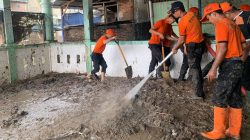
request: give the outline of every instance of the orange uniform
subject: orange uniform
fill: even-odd
[[[168,23],[167,23],[165,19],[162,19],[158,21],[154,24],[153,29],[154,30],[162,34],[163,34],[164,38],[166,36],[171,36],[173,33],[172,25]],[[149,44],[152,44],[161,45],[161,40],[159,36],[154,34],[152,34],[150,40],[149,39]],[[170,47],[171,41],[167,39],[165,39],[164,42],[164,46],[169,47]]]
[[[228,44],[228,49],[225,58],[227,58],[240,57],[242,54],[242,43],[245,42],[245,39],[239,27],[232,21],[230,19],[224,18],[224,19],[220,21],[215,24],[215,29],[216,41],[217,43],[222,42],[227,42]],[[218,47],[217,47],[216,50],[217,53],[220,48]],[[219,46],[218,44],[217,46]]]
[[[194,43],[201,43],[204,39],[202,34],[201,25],[201,24],[196,15],[192,12],[187,12],[187,14],[181,18],[180,22],[178,23],[179,31],[179,35],[182,36],[186,36],[185,40],[185,44]]]
[[[102,43],[108,38],[104,35],[100,37],[97,42],[93,51],[95,53],[102,54],[105,49],[106,45],[107,44]]]
[[[244,4],[239,7],[242,11],[250,11],[250,5]]]

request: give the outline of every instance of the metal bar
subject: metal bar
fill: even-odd
[[[150,0],[148,2],[149,9],[150,17],[150,18],[151,27],[153,27],[154,22],[153,19],[154,18],[153,13],[152,1]]]

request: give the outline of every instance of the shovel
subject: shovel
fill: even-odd
[[[126,60],[125,56],[122,49],[121,48],[118,42],[119,41],[115,41],[120,51],[125,62],[127,67],[125,69],[126,75],[128,79],[131,79],[133,74],[132,67],[133,66],[128,66],[128,64]]]
[[[162,76],[165,80],[169,80],[170,79],[169,72],[166,71],[166,63],[163,63],[163,71],[161,72]],[[164,50],[163,41],[161,41],[162,49],[162,60],[164,60],[165,56]]]
[[[155,70],[150,73],[145,77],[132,89],[128,92],[124,98],[127,100],[130,100],[135,98],[139,91],[147,81],[154,73],[164,62],[165,64],[165,61],[171,57],[173,53],[171,52],[167,55],[166,59],[165,57],[161,63],[159,63],[159,64],[155,69]]]

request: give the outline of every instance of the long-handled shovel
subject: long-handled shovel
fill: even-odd
[[[133,75],[132,66],[128,66],[128,64],[126,60],[125,56],[122,49],[121,48],[118,42],[119,41],[115,41],[120,51],[125,62],[127,67],[125,69],[126,75],[128,79],[132,78]]]
[[[169,72],[166,71],[166,63],[163,63],[163,71],[161,72],[162,76],[165,80],[169,80],[170,79]],[[163,41],[161,41],[162,49],[162,58],[164,61],[165,55],[164,48]]]
[[[138,93],[139,91],[142,87],[153,74],[164,62],[165,64],[165,61],[171,57],[173,53],[171,52],[167,55],[166,59],[165,57],[161,63],[159,63],[159,64],[155,69],[155,70],[150,73],[145,77],[144,78],[144,79],[137,84],[134,88],[129,91],[125,97],[125,99],[130,100],[134,98]]]

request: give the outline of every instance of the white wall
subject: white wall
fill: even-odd
[[[47,46],[43,45],[39,45],[37,46],[33,46],[22,48],[20,48],[16,49],[17,73],[19,81],[20,80],[30,78],[40,74],[45,74],[51,71],[50,64],[50,48]]]
[[[23,47],[16,49],[17,71],[19,81],[20,80],[30,78],[40,74],[45,74],[50,72],[67,73],[86,73],[86,59],[87,55],[85,49],[85,45],[82,43],[66,43],[62,44],[58,43],[53,43],[49,45],[51,46],[39,45],[37,46]],[[133,77],[139,76],[142,77],[146,76],[148,73],[149,64],[151,59],[151,53],[148,47],[147,42],[142,41],[140,42],[121,42],[121,47],[127,59],[128,64],[132,66],[133,70]],[[124,70],[126,66],[121,54],[118,48],[115,43],[111,43],[107,45],[105,50],[103,54],[108,66],[107,71],[107,76],[122,77],[126,77]],[[6,50],[0,50],[0,85],[5,82],[9,82],[9,68],[8,55]],[[172,78],[178,78],[182,61],[182,54],[180,50],[178,53],[171,58],[173,64],[171,68],[170,73]],[[211,54],[204,53],[202,61],[202,68],[211,60]],[[80,63],[77,63],[77,55],[81,56],[80,57]],[[57,62],[57,55],[61,56],[60,57],[60,63]],[[71,56],[70,57],[70,63],[67,62],[67,55]],[[92,49],[95,47],[92,45]],[[215,45],[212,46],[215,48]]]
[[[145,76],[148,72],[148,68],[151,56],[150,51],[147,47],[149,47],[147,45],[143,44],[137,44],[133,45],[132,44],[128,45],[120,45],[122,49],[123,50],[129,66],[130,65],[131,65],[133,70],[133,76]],[[107,71],[107,75],[110,76],[121,76],[126,77],[126,75],[125,71],[126,65],[118,48],[115,44],[110,44],[112,45],[107,45],[105,50],[104,53],[104,57],[106,61],[108,66]]]
[[[64,44],[58,43],[52,43],[51,46],[51,67],[52,72],[65,73],[85,73],[86,71],[86,62],[85,45],[82,43],[62,43]],[[80,55],[80,63],[77,63],[77,55]],[[61,56],[60,57],[60,63],[57,62],[57,55]],[[70,57],[70,63],[67,62],[67,55],[71,56]]]
[[[149,65],[151,58],[151,52],[148,47],[148,44],[144,42],[140,43],[132,44],[126,43],[121,43],[121,45],[120,45],[124,52],[125,56],[127,59],[128,64],[132,66],[133,70],[133,77],[138,76],[145,77],[148,73]],[[127,66],[122,58],[122,57],[118,48],[115,44],[108,44],[103,54],[108,66],[107,71],[107,75],[110,76],[116,76],[120,77],[120,76],[124,77],[126,76],[124,68]],[[182,64],[182,55],[183,55],[179,49],[178,53],[171,58],[172,64],[170,71],[171,77],[174,78],[178,78],[179,76],[180,69]],[[204,53],[201,64],[203,68],[211,59],[212,58],[210,54],[206,53]],[[215,47],[213,44],[213,48]],[[93,45],[92,48],[94,47]]]
[[[8,83],[9,81],[9,62],[7,50],[0,50],[0,85],[4,83]]]

